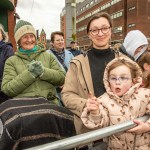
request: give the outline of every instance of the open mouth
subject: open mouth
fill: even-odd
[[[115,91],[117,93],[121,92],[121,89],[120,88],[116,88]]]

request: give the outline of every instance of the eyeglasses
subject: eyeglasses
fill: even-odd
[[[98,35],[100,31],[104,34],[107,34],[109,31],[111,27],[104,27],[100,29],[93,29],[89,30],[91,34],[95,36],[96,35]]]
[[[125,83],[129,81],[130,80],[132,79],[130,77],[126,77],[124,76],[120,77],[110,76],[108,79],[109,82],[112,83],[116,83],[118,81],[121,83]]]

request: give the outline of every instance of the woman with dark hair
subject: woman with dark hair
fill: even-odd
[[[87,33],[92,43],[91,47],[89,49],[86,54],[81,55],[74,57],[70,63],[70,67],[68,70],[66,77],[64,86],[62,92],[62,98],[64,105],[74,113],[76,132],[79,134],[90,131],[83,125],[83,124],[80,118],[84,107],[88,98],[90,92],[92,92],[97,98],[105,92],[105,90],[103,82],[103,78],[104,70],[106,66],[106,64],[116,57],[120,55],[120,53],[118,53],[113,50],[109,47],[109,42],[111,37],[112,31],[111,32],[112,26],[112,21],[110,15],[106,13],[100,13],[93,17],[89,22],[87,26]]]
[[[5,62],[7,59],[8,58],[14,54],[12,44],[8,42],[8,36],[6,32],[5,32],[3,27],[0,23],[0,103],[1,103],[9,98],[8,96],[4,94],[1,90],[1,86],[3,75],[4,68]]]

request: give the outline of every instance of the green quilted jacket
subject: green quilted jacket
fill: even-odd
[[[61,86],[64,84],[65,76],[65,72],[61,69],[59,65],[55,59],[52,55],[48,53],[39,46],[41,45],[37,45],[37,50],[36,52],[29,55],[26,54],[21,52],[17,51],[14,56],[11,57],[6,61],[4,71],[2,85],[2,91],[7,95],[11,97],[44,97],[48,99],[57,104],[58,104],[58,101],[56,97],[56,93],[55,86]],[[41,61],[44,67],[44,73],[39,77],[38,78],[34,78],[30,72],[28,70],[28,65],[32,60]]]

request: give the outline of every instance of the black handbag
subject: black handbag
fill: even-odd
[[[4,128],[0,131],[2,131],[1,135],[0,142],[0,150],[5,150],[9,149],[18,150],[24,149],[48,143],[75,135],[75,131],[72,113],[67,109],[63,107],[60,107],[56,105],[50,104],[48,100],[44,98],[40,97],[38,98],[23,98],[11,99],[4,102],[0,105],[0,118],[2,122],[2,127]]]
[[[9,99],[11,98],[5,94],[1,91],[0,92],[0,104]]]

